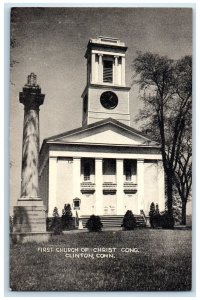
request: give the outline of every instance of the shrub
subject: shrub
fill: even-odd
[[[62,211],[62,226],[63,230],[68,229],[72,229],[74,227],[73,224],[73,220],[71,208],[70,204],[66,204],[65,203],[64,208]]]
[[[159,211],[159,207],[157,203],[155,207],[155,205],[153,201],[150,206],[149,217],[150,215],[150,224],[152,228],[162,227],[161,226],[161,216]]]
[[[122,228],[123,226],[125,230],[133,230],[136,226],[136,220],[131,210],[127,210],[126,214],[125,214],[123,219]]]
[[[102,230],[103,225],[99,216],[91,215],[86,224],[86,228],[91,232],[98,232]]]
[[[50,227],[50,231],[51,229],[55,235],[60,235],[62,232],[62,226],[61,219],[60,219],[57,207],[55,207],[53,211],[53,217],[52,222]]]
[[[173,229],[174,227],[175,222],[174,217],[167,212],[166,212],[162,215],[161,216],[161,225],[163,229]]]

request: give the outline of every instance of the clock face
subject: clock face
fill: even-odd
[[[114,109],[118,104],[118,99],[117,95],[113,92],[109,91],[105,91],[107,92],[102,93],[100,97],[100,101],[103,107],[107,109]]]

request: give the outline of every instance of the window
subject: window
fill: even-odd
[[[79,198],[76,198],[73,200],[74,208],[75,209],[77,210],[80,209],[80,199]]]
[[[113,81],[113,62],[109,60],[104,60],[103,63],[103,82],[105,82],[112,83]]]
[[[131,164],[130,163],[126,163],[125,168],[125,173],[126,181],[131,181]]]
[[[85,163],[84,166],[84,181],[89,181],[90,179],[90,164],[89,163]]]

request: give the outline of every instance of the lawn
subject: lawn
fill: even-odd
[[[110,232],[106,231],[99,233],[78,232],[59,236],[54,236],[50,242],[41,244],[33,243],[21,244],[12,245],[10,249],[10,286],[13,291],[186,291],[191,289],[191,238],[192,232],[189,230],[164,230],[139,229],[132,231],[122,231]],[[73,258],[74,253],[77,257]]]

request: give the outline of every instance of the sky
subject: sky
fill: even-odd
[[[10,204],[14,205],[20,196],[22,137],[24,107],[19,102],[19,94],[27,80],[27,75],[33,72],[37,75],[38,82],[45,96],[44,104],[40,108],[40,143],[42,144],[43,139],[81,126],[82,120],[82,101],[81,96],[86,84],[86,60],[84,56],[89,39],[102,35],[118,38],[128,46],[126,57],[126,85],[131,86],[130,98],[131,126],[137,128],[134,119],[142,105],[140,101],[138,88],[132,84],[133,71],[131,67],[131,63],[137,55],[137,51],[157,53],[173,59],[178,59],[186,55],[192,55],[192,10],[185,8],[18,8],[12,10],[11,27],[10,32],[11,36],[16,42],[16,47],[11,50],[11,59],[18,62],[11,68],[10,77],[10,181]]]

